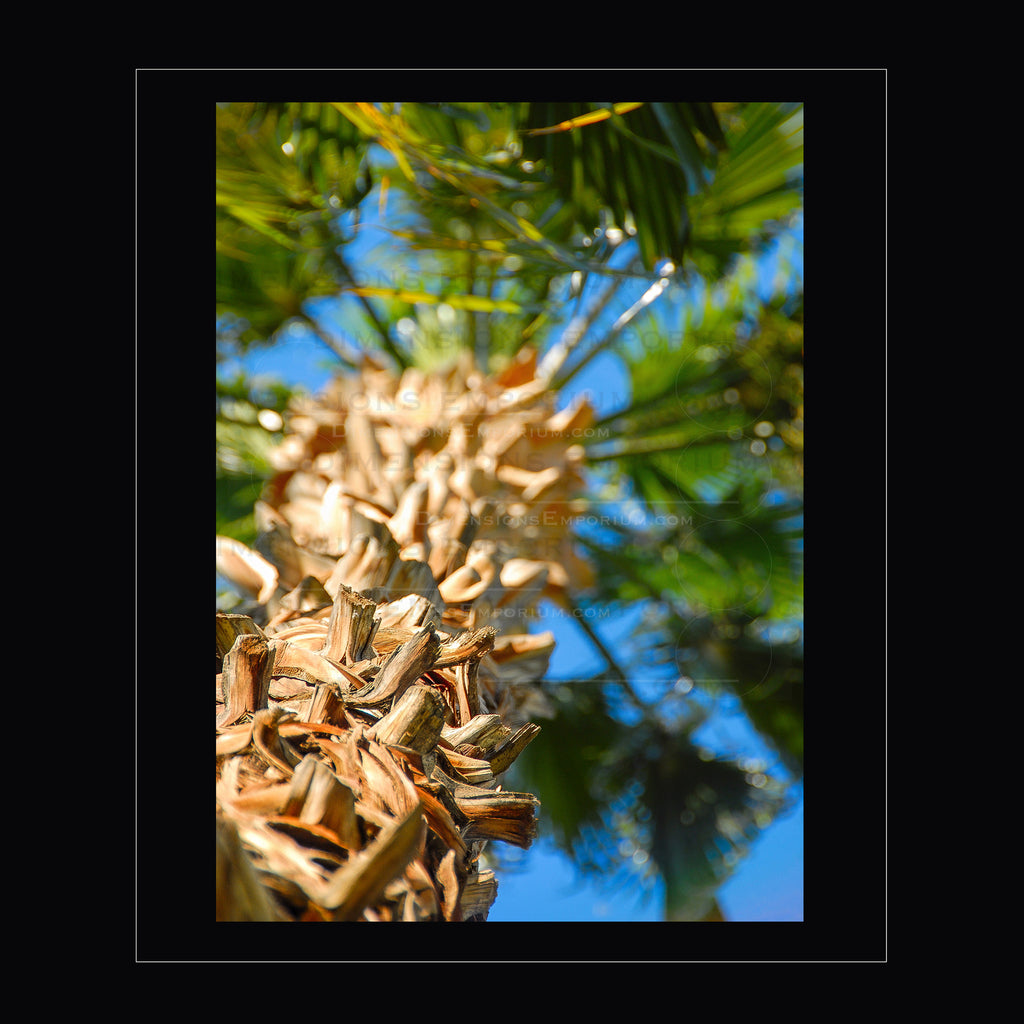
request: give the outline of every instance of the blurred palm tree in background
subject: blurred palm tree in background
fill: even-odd
[[[639,865],[664,881],[666,919],[717,919],[715,893],[760,830],[782,812],[802,778],[802,416],[802,283],[786,257],[798,259],[802,227],[802,105],[791,103],[452,104],[226,103],[217,105],[218,532],[251,544],[257,534],[252,509],[272,471],[269,454],[292,396],[288,387],[225,372],[231,361],[302,330],[344,374],[370,352],[396,370],[441,368],[462,350],[491,372],[510,366],[525,344],[539,351],[538,373],[565,406],[587,381],[607,380],[595,419],[579,438],[589,491],[570,532],[573,552],[594,571],[572,574],[560,611],[592,648],[595,668],[561,671],[545,685],[553,713],[512,771],[542,801],[545,828],[584,870],[606,874]],[[707,750],[701,733],[724,706],[740,708],[761,747],[729,756]],[[611,645],[608,625],[624,615],[636,626]],[[782,287],[761,277],[764,255],[773,251]],[[370,224],[388,239],[373,249],[363,244]]]

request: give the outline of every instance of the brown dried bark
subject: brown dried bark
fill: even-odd
[[[527,715],[547,705],[539,687],[553,646],[551,635],[528,633],[529,617],[541,597],[560,599],[567,581],[585,569],[565,544],[565,522],[579,478],[579,458],[568,429],[586,421],[585,413],[554,414],[529,354],[490,380],[466,362],[433,377],[411,372],[395,379],[369,361],[360,378],[341,382],[291,414],[291,432],[276,455],[279,472],[255,510],[261,534],[252,553],[233,542],[219,544],[222,571],[238,572],[240,585],[259,598],[247,615],[217,615],[217,920],[483,920],[496,896],[498,883],[480,859],[493,840],[528,847],[537,834],[537,798],[503,789],[502,776],[539,731]]]

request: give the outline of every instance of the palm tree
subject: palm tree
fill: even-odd
[[[496,789],[505,775],[535,780],[563,841],[578,853],[611,802],[657,810],[644,841],[669,883],[669,916],[712,918],[723,845],[738,850],[781,803],[777,787],[750,767],[704,757],[690,739],[701,714],[666,714],[665,692],[641,692],[580,611],[584,605],[655,601],[641,657],[669,668],[658,686],[682,697],[679,679],[711,677],[697,666],[762,659],[777,648],[761,632],[774,607],[795,611],[800,589],[798,505],[763,500],[770,489],[739,452],[752,416],[790,431],[777,471],[799,481],[799,382],[769,410],[758,387],[800,361],[793,351],[800,315],[782,307],[752,319],[705,302],[701,359],[655,316],[657,300],[679,281],[712,280],[796,203],[799,109],[792,105],[622,104],[601,106],[282,104],[219,107],[218,329],[244,347],[301,318],[348,371],[325,395],[293,405],[282,444],[268,451],[260,427],[225,417],[223,438],[236,453],[251,436],[263,439],[249,457],[268,477],[249,520],[244,509],[256,490],[243,474],[220,474],[232,513],[218,524],[221,567],[252,592],[253,605],[218,618],[218,846],[223,916],[424,918],[486,917],[495,882],[479,860],[491,838],[527,846],[535,834],[534,797]],[[374,177],[379,203],[395,204],[392,233],[417,254],[415,287],[406,266],[381,282],[357,281],[345,253]],[[527,631],[541,600],[557,601],[587,632],[606,667],[571,692],[541,684],[552,638]],[[613,347],[626,362],[633,401],[598,418],[583,400],[559,409],[556,396]],[[761,714],[761,725],[799,772],[800,701],[790,699],[791,715]],[[341,294],[350,332],[375,344],[347,342],[311,315],[311,298]],[[639,505],[648,517],[639,531],[614,514],[587,533],[597,481],[602,509]],[[601,327],[603,312],[632,294],[633,302],[610,327]],[[246,410],[244,386],[238,382],[221,396]],[[782,688],[798,692],[795,655]],[[388,163],[370,162],[370,142],[389,153]],[[735,346],[740,327],[761,345]],[[258,403],[284,412],[285,395]],[[639,350],[631,333],[650,327]]]

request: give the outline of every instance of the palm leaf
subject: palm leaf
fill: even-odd
[[[351,286],[343,290],[359,296],[382,298],[411,305],[420,303],[433,304],[443,303],[455,309],[479,313],[509,313],[516,314],[525,312],[524,307],[513,301],[488,297],[455,293],[436,294],[425,292],[411,292],[407,290],[365,286]]]
[[[629,850],[647,849],[666,885],[666,918],[678,920],[700,920],[709,912],[714,893],[764,826],[777,814],[783,803],[779,783],[735,761],[710,756],[695,744],[690,734],[700,717],[679,729],[649,716],[628,725],[614,717],[601,689],[608,679],[600,676],[585,680],[567,680],[548,685],[557,711],[515,765],[517,784],[551,797],[545,800],[545,829],[560,847],[570,853],[584,874],[602,876],[608,884],[630,867]]]
[[[801,204],[803,147],[802,134],[802,104],[759,103],[745,105],[732,124],[725,125],[728,145],[707,188],[692,199],[693,251],[700,270],[711,278],[719,277],[738,254],[749,251],[766,238],[773,224],[791,214]]]
[[[522,124],[524,156],[547,165],[559,190],[573,201],[578,226],[586,233],[594,230],[602,209],[608,209],[618,226],[634,225],[643,264],[650,271],[664,258],[681,264],[686,250],[689,224],[687,197],[702,188],[709,167],[714,161],[717,146],[725,144],[711,104],[614,104],[531,103]],[[572,126],[575,130],[550,133],[550,126]]]
[[[651,853],[665,882],[666,920],[704,920],[713,907],[714,894],[762,828],[772,820],[782,806],[780,789],[761,773],[755,776],[743,766],[727,759],[711,757],[666,729],[644,739],[646,749],[637,757],[637,768],[643,781],[644,802],[652,813]],[[658,755],[652,756],[651,747],[656,747]]]

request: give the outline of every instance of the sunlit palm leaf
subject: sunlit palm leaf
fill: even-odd
[[[706,190],[693,198],[690,207],[693,224],[692,246],[699,267],[710,277],[718,277],[738,253],[746,252],[763,239],[773,223],[791,214],[802,202],[802,165],[803,159],[802,104],[761,103],[744,105],[742,110],[734,113],[735,123],[725,122],[728,145]]]
[[[381,298],[409,304],[425,303],[429,304],[444,303],[454,309],[464,310],[478,313],[509,313],[516,314],[525,312],[524,307],[512,301],[481,296],[455,293],[437,294],[367,286],[352,286],[343,290],[356,295]],[[534,311],[539,311],[539,306]]]
[[[217,311],[243,319],[248,326],[237,339],[243,343],[269,339],[285,321],[302,315],[309,298],[335,293],[342,275],[335,250],[338,243],[329,224],[338,211],[359,202],[369,187],[358,133],[328,105],[279,103],[275,104],[220,104],[217,109]]]
[[[370,187],[359,135],[328,104],[222,104],[217,107],[217,204],[224,212],[291,249],[301,248],[301,242],[290,233],[309,214],[323,215],[356,205]]]
[[[572,130],[601,122],[611,117],[622,115],[640,107],[644,104],[637,102],[616,103],[609,108],[599,109],[586,114],[577,116],[558,124],[546,127],[529,129],[526,133],[532,136],[545,135]]]
[[[421,203],[436,203],[462,218],[483,216],[492,230],[496,227],[504,237],[533,247],[525,249],[566,268],[581,269],[582,265],[574,252],[566,247],[548,230],[542,230],[522,209],[543,186],[543,182],[524,172],[511,161],[511,153],[505,153],[500,161],[486,161],[472,153],[469,146],[480,144],[479,118],[486,116],[482,110],[475,119],[456,113],[449,118],[440,105],[401,104],[399,109],[390,109],[395,105],[353,104],[338,103],[333,105],[369,138],[383,146],[396,161],[409,186],[414,189]],[[501,105],[474,105],[488,108],[497,122],[484,136],[490,149],[512,140],[501,116]],[[441,145],[425,135],[425,129],[438,132],[447,145]],[[476,141],[471,140],[460,130],[466,125]]]

